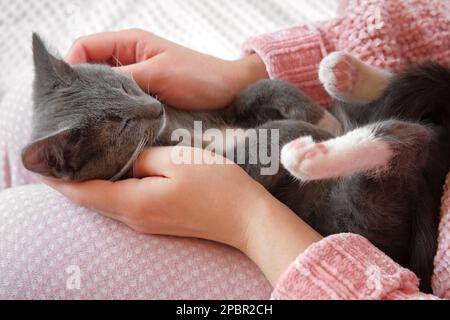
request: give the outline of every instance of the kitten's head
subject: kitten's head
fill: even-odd
[[[160,102],[143,92],[129,76],[116,73],[109,66],[95,65],[82,65],[72,66],[50,54],[39,37],[33,34],[33,50],[35,71],[34,94],[33,142],[23,150],[22,158],[25,168],[41,175],[65,180],[118,179],[128,170],[145,145],[151,145],[164,127],[164,109]]]

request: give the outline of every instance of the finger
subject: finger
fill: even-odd
[[[73,45],[66,57],[66,61],[71,64],[86,63],[108,63],[113,66],[118,65],[126,65],[136,63],[136,52],[137,44],[145,37],[150,35],[140,30],[126,30],[124,31],[99,33],[79,38]]]
[[[133,178],[140,178],[154,176],[164,177],[169,179],[173,179],[179,176],[184,175],[188,172],[194,174],[204,166],[201,165],[234,165],[232,161],[217,155],[212,152],[197,148],[194,148],[180,146],[168,147],[150,148],[145,150],[134,164],[133,171]]]
[[[84,207],[108,217],[122,222],[127,223],[127,219],[133,212],[137,212],[142,205],[142,194],[152,194],[152,189],[156,196],[165,190],[167,183],[164,178],[150,178],[145,180],[139,180],[133,179],[116,182],[104,181],[98,180],[79,183],[68,182],[64,182],[53,180],[47,180],[44,182],[54,189],[71,199],[76,203]],[[146,201],[147,204],[146,209],[151,210],[149,201]]]
[[[106,63],[110,62],[115,58],[117,59],[117,63],[126,64],[135,63],[135,57],[136,39],[125,37],[119,32],[105,32],[82,37],[75,41],[68,54],[67,53],[66,61],[71,64],[88,63]]]
[[[153,93],[158,91],[160,83],[157,76],[155,74],[155,70],[153,66],[154,65],[153,60],[148,60],[141,63],[112,68],[117,72],[128,74],[132,77],[134,81],[138,84],[141,89],[149,93]]]

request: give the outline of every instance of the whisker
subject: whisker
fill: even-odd
[[[133,177],[135,177],[135,171],[134,164],[137,159],[143,150],[146,146],[148,142],[148,137],[143,137],[138,144],[135,150],[128,161],[122,169],[114,176],[110,179],[110,181],[115,182],[122,178],[130,168],[132,166],[133,173]]]
[[[115,61],[116,65],[116,67],[123,67],[123,65],[120,61],[119,58],[114,55],[112,55],[112,57]]]

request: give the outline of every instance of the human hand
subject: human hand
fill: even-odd
[[[298,255],[314,242],[320,240],[320,236],[311,229],[290,210],[270,195],[266,190],[247,175],[241,168],[229,161],[222,158],[225,164],[177,165],[172,160],[173,153],[182,150],[195,154],[206,163],[212,163],[219,157],[201,149],[173,148],[154,148],[145,150],[134,166],[134,179],[116,182],[102,181],[93,181],[78,183],[72,183],[49,180],[45,182],[80,205],[124,223],[140,233],[200,238],[223,243],[239,249],[255,261],[272,283],[276,283],[280,275]]]
[[[83,206],[124,223],[140,233],[202,238],[227,244],[240,249],[244,247],[246,229],[253,210],[262,211],[255,204],[263,206],[264,200],[269,197],[265,189],[249,177],[241,168],[224,158],[224,164],[200,165],[176,165],[172,159],[172,152],[179,150],[200,154],[206,162],[206,157],[211,157],[211,153],[202,150],[177,147],[178,148],[156,148],[146,149],[136,162],[133,169],[134,178],[113,183],[108,181],[91,181],[79,183],[70,183],[48,180],[49,184]]]
[[[72,64],[87,63],[106,63],[114,67],[118,71],[130,73],[142,89],[156,96],[164,102],[175,107],[196,110],[220,109],[229,106],[238,93],[252,83],[268,77],[264,64],[258,56],[254,55],[235,61],[228,61],[194,51],[142,30],[133,29],[122,31],[96,34],[80,38],[75,41],[66,58],[67,62]]]

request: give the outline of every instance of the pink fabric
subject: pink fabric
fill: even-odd
[[[420,293],[418,287],[418,279],[412,272],[401,267],[362,237],[350,234],[341,234],[331,236],[312,246],[293,263],[280,280],[272,295],[272,299],[343,299],[347,300],[364,299],[378,300],[383,299],[437,299],[437,297]]]
[[[29,94],[30,83],[25,83],[4,96],[0,113],[0,299],[23,298],[107,299],[118,298],[155,299],[159,298],[184,299],[237,299],[268,298],[272,289],[259,270],[246,257],[232,249],[204,241],[138,235],[124,226],[79,207],[43,185],[22,167],[19,152],[29,138],[31,109]],[[305,26],[250,39],[247,45],[247,52],[256,51],[265,59],[271,77],[291,80],[320,102],[329,101],[317,80],[317,65],[326,54],[337,49],[351,51],[364,60],[395,71],[407,64],[428,58],[449,63],[449,37],[448,10],[444,1],[408,1],[354,0],[341,10],[347,14],[334,21]],[[422,294],[417,289],[417,277],[399,266],[361,237],[354,235],[336,235],[327,238],[310,248],[290,266],[273,291],[272,299],[430,299],[435,297]],[[433,284],[436,296],[450,299],[450,181],[443,200],[442,219]],[[80,289],[72,288],[70,280],[77,267],[80,272]]]
[[[318,79],[318,65],[325,56],[334,51],[347,51],[369,64],[393,71],[398,71],[408,65],[428,60],[439,61],[450,65],[450,2],[438,0],[409,0],[395,1],[373,0],[347,0],[341,3],[340,11],[341,16],[334,20],[298,26],[285,30],[250,38],[245,45],[245,54],[257,52],[266,63],[267,69],[271,78],[287,80],[295,84],[318,102],[325,105],[331,101]]]
[[[241,253],[228,247],[205,241],[140,235],[125,226],[75,205],[45,185],[29,185],[3,190],[0,194],[0,299],[267,299],[270,295],[272,288],[257,267]],[[74,277],[79,274],[79,287],[74,286]]]

